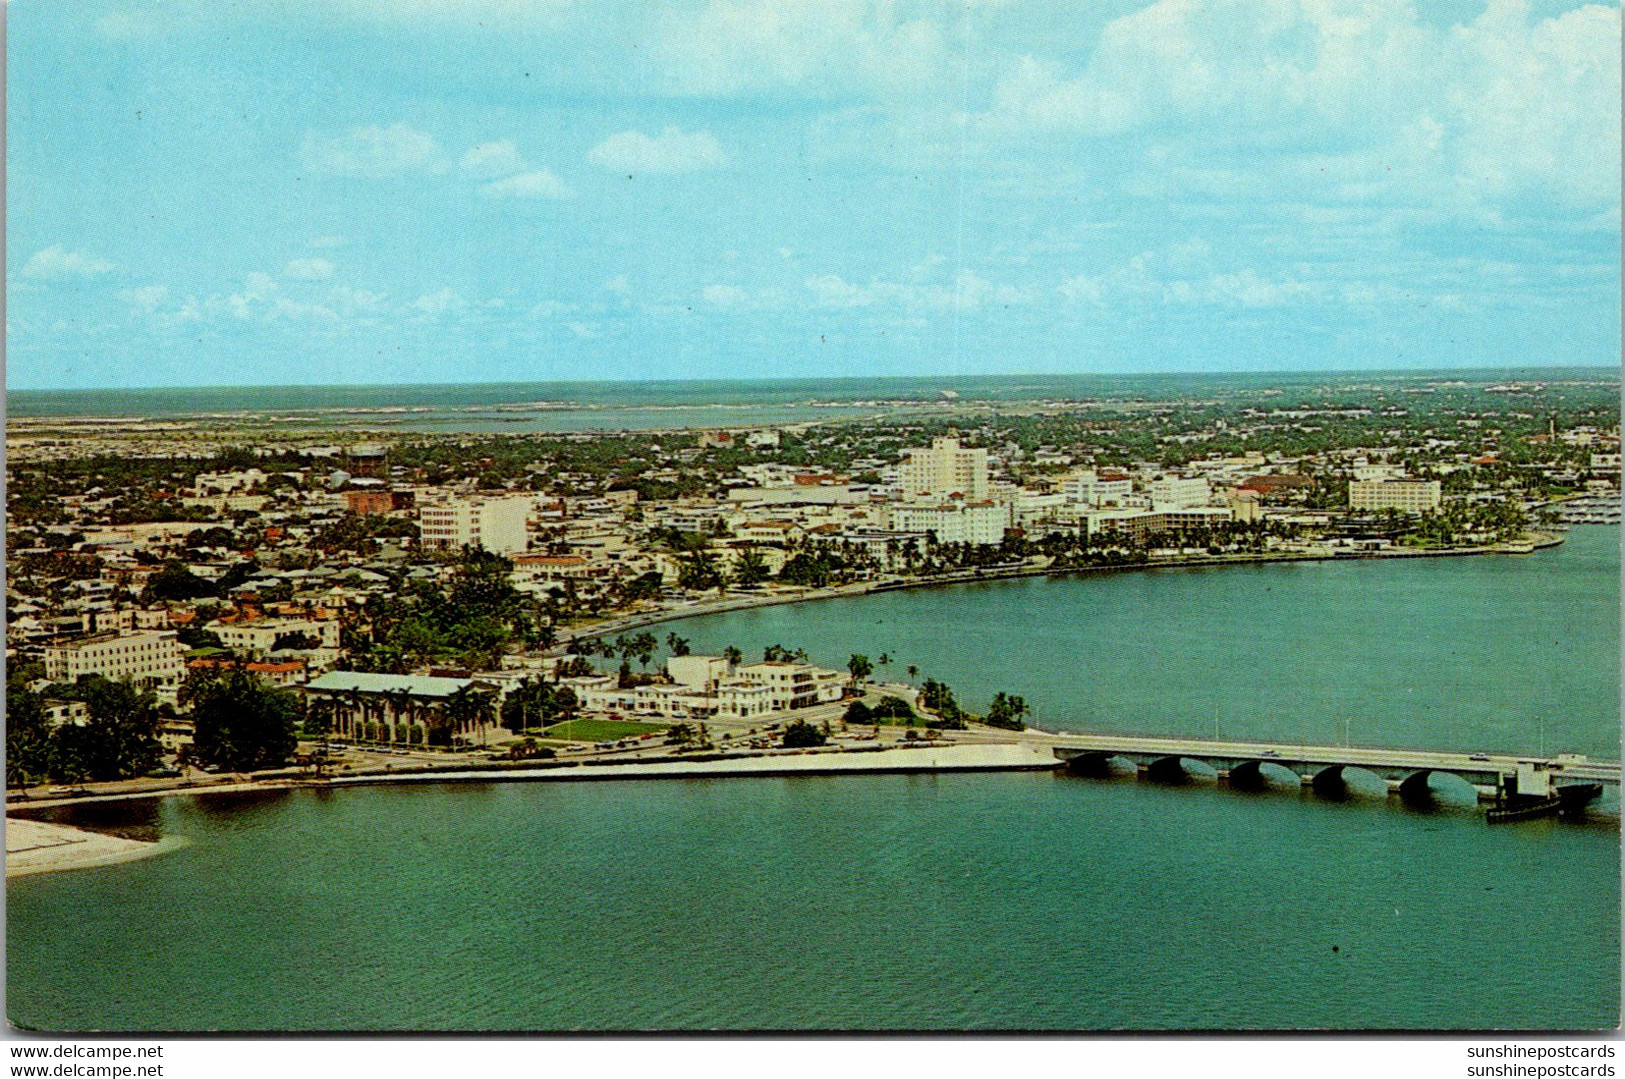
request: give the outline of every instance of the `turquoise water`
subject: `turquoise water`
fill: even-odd
[[[1618,759],[1620,743],[1620,601],[1618,528],[1576,527],[1562,547],[1531,555],[1303,563],[1099,574],[950,586],[696,618],[661,627],[689,638],[694,652],[718,651],[733,643],[752,656],[773,642],[806,649],[813,660],[843,668],[852,651],[894,660],[877,678],[905,680],[908,664],[953,686],[964,706],[980,712],[997,690],[1018,692],[1037,708],[1036,724],[1051,729],[1213,736],[1419,748],[1535,752],[1544,746]]]
[[[1619,1014],[1619,831],[1547,821],[1491,829],[1476,812],[1409,812],[1386,804],[1016,774],[394,788],[152,803],[116,810],[118,824],[189,837],[192,845],[150,861],[9,882],[8,1009],[13,1023],[56,1029],[642,1029],[1585,1028],[1615,1025]],[[1526,716],[1539,704],[1554,742],[1618,753],[1618,530],[1577,528],[1564,548],[1529,558],[1344,564],[1032,581],[774,609],[684,625],[697,640],[802,643],[824,653],[882,646],[948,680],[974,701],[997,685],[1037,698],[1047,722],[1204,731],[1216,700],[1228,734],[1312,720],[1351,711],[1355,740],[1500,746],[1532,737]]]
[[[171,416],[232,412],[285,412],[289,410],[411,408],[434,410],[480,409],[546,401],[597,407],[795,406],[810,401],[937,400],[941,390],[952,390],[967,400],[1083,399],[1111,395],[1167,396],[1248,393],[1263,387],[1300,388],[1369,385],[1377,382],[1401,384],[1430,379],[1618,380],[1616,369],[1587,367],[1396,372],[1332,372],[1175,375],[1040,375],[727,380],[556,382],[383,386],[361,385],[214,387],[86,390],[7,390],[7,411],[13,416]]]

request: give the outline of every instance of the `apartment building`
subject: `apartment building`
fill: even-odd
[[[496,554],[506,555],[526,551],[528,544],[528,522],[536,501],[533,495],[508,495],[504,496],[471,496],[424,503],[418,506],[420,544],[428,549],[455,551],[470,547]]]
[[[1120,472],[1087,469],[1065,481],[1062,490],[1068,501],[1081,506],[1093,507],[1126,505],[1132,494],[1132,480],[1128,475]]]
[[[1381,512],[1390,509],[1409,514],[1436,511],[1441,503],[1441,485],[1438,480],[1389,480],[1351,481],[1349,485],[1349,509]]]
[[[83,675],[94,674],[115,680],[128,679],[136,684],[151,685],[177,682],[184,677],[183,649],[173,631],[148,631],[131,633],[111,633],[46,647],[44,657],[47,679],[58,682],[73,682]]]
[[[908,450],[899,470],[900,487],[905,498],[937,498],[958,495],[968,500],[985,500],[989,496],[988,475],[988,454],[986,449],[962,447],[955,437],[940,437],[933,440],[931,447]]]
[[[253,621],[232,623],[212,622],[207,628],[219,638],[223,646],[239,652],[258,657],[268,656],[275,649],[277,640],[301,635],[317,642],[312,647],[334,649],[340,647],[340,624],[335,620],[287,619],[257,619]]]
[[[893,531],[930,533],[938,543],[964,543],[995,546],[1003,541],[1005,531],[1011,524],[1010,505],[990,501],[968,502],[949,500],[930,503],[902,503],[891,506],[889,528]]]
[[[1154,509],[1207,506],[1212,500],[1212,489],[1206,477],[1186,477],[1175,475],[1164,475],[1153,481],[1150,487],[1150,495]]]

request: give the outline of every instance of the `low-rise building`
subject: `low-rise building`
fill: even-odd
[[[321,701],[331,708],[334,735],[357,740],[426,744],[443,741],[476,742],[497,728],[496,687],[477,679],[337,671],[330,671],[302,686],[308,702]],[[484,716],[463,714],[451,703],[461,692],[486,698],[490,706]]]
[[[264,657],[281,648],[313,648],[336,649],[340,646],[341,628],[337,620],[289,619],[258,619],[230,623],[214,622],[207,628],[220,639],[222,646],[256,657]]]
[[[1441,502],[1441,483],[1436,480],[1354,480],[1349,483],[1349,506],[1350,510],[1383,511],[1391,509],[1410,514],[1418,514],[1437,510]]]

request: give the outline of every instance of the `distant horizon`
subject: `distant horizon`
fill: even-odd
[[[721,385],[829,382],[1011,380],[1031,378],[1060,379],[1183,379],[1326,376],[1385,377],[1506,372],[1591,371],[1613,373],[1618,380],[1622,373],[1617,365],[1606,363],[1530,363],[1516,364],[1489,364],[1470,366],[1363,368],[1260,368],[1213,370],[1108,370],[1088,371],[1028,370],[1013,372],[936,372],[917,374],[762,375],[628,378],[535,378],[531,379],[399,382],[277,382],[84,386],[6,386],[6,395],[153,393],[173,393],[269,390],[319,390],[487,388],[519,386]]]

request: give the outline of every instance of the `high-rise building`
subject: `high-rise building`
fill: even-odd
[[[960,496],[972,502],[988,498],[988,457],[986,449],[962,447],[955,437],[937,437],[929,449],[909,449],[898,474],[903,498]]]
[[[478,548],[494,554],[508,555],[525,551],[528,546],[528,520],[534,509],[536,497],[528,495],[456,498],[418,505],[420,544],[428,549],[457,551],[465,547]]]

